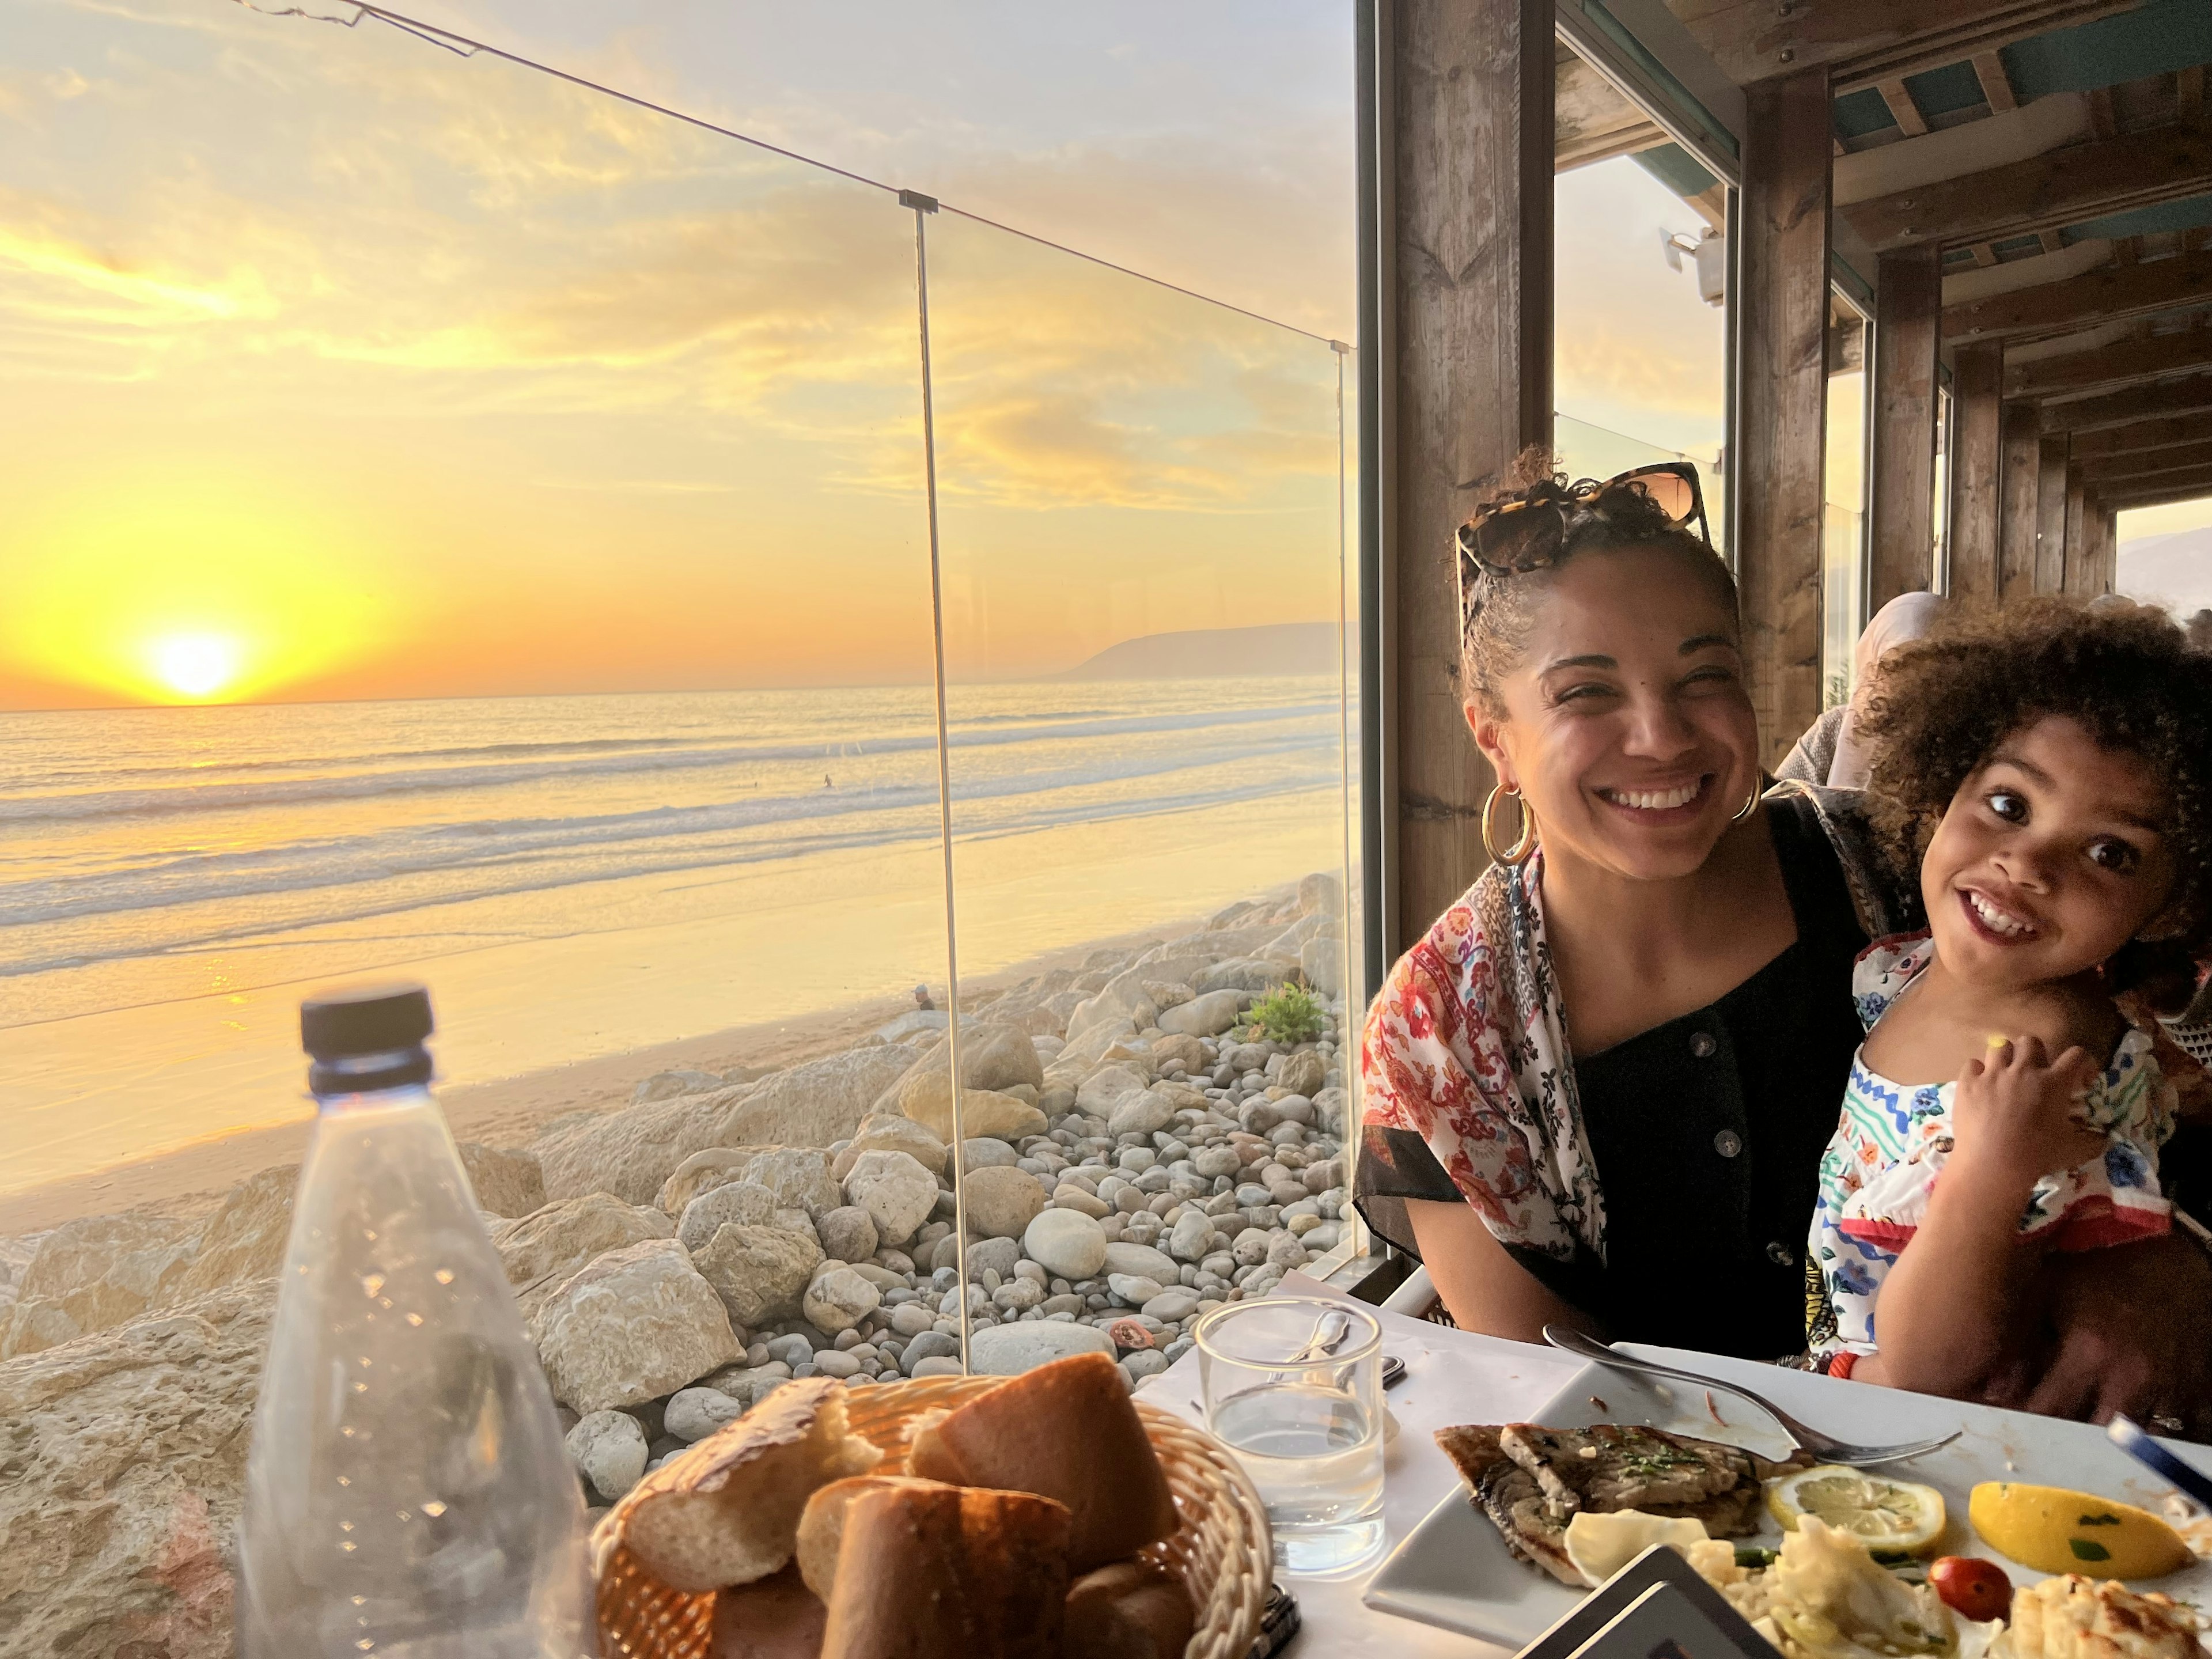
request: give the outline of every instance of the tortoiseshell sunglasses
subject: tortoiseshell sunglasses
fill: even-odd
[[[1586,479],[1567,485],[1541,482],[1519,498],[1481,507],[1457,532],[1459,599],[1463,623],[1471,593],[1484,577],[1505,578],[1544,568],[1553,562],[1563,542],[1570,511],[1607,513],[1608,501],[1627,490],[1656,505],[1671,527],[1680,528],[1694,521],[1699,536],[1710,548],[1712,544],[1696,465],[1689,461],[1669,461],[1632,469],[1601,482]]]

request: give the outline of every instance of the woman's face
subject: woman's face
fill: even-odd
[[[1757,726],[1744,682],[1735,621],[1711,587],[1677,553],[1649,550],[1581,551],[1552,575],[1537,600],[1520,663],[1499,684],[1504,719],[1472,703],[1467,714],[1478,743],[1501,778],[1534,813],[1547,861],[1572,858],[1635,880],[1678,878],[1701,867],[1757,781]]]

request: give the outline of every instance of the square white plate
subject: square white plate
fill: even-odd
[[[2006,1479],[2088,1491],[2162,1513],[2162,1498],[2173,1490],[2112,1444],[2098,1427],[1851,1382],[1741,1360],[1638,1345],[1621,1345],[1629,1352],[1704,1373],[1735,1378],[1810,1425],[1859,1444],[1893,1443],[1964,1429],[1960,1438],[1940,1450],[1881,1469],[1940,1490],[1951,1522],[1938,1553],[1979,1554],[2002,1563],[2019,1586],[2045,1576],[1997,1555],[1974,1535],[1966,1519],[1969,1491],[1981,1481]],[[1462,1485],[1407,1535],[1373,1577],[1362,1599],[1369,1606],[1518,1650],[1567,1613],[1584,1595],[1510,1555],[1501,1535]],[[1608,1421],[1635,1423],[1733,1443],[1771,1458],[1786,1455],[1788,1443],[1762,1412],[1731,1395],[1698,1389],[1593,1364],[1528,1420],[1559,1429]],[[2150,1586],[2212,1611],[2212,1563],[2201,1562]],[[2194,1466],[2212,1472],[2212,1448],[2165,1442]],[[1741,1542],[1777,1547],[1779,1530],[1768,1520],[1759,1535]]]

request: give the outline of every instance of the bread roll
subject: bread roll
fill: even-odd
[[[822,1652],[823,1659],[1058,1659],[1067,1583],[1068,1511],[1063,1505],[1034,1495],[918,1483],[882,1485],[858,1493],[845,1508],[842,1539]]]
[[[801,1580],[794,1565],[769,1577],[717,1592],[708,1646],[708,1659],[818,1659],[826,1624],[827,1608]]]
[[[1066,1605],[1063,1659],[1180,1659],[1195,1628],[1195,1610],[1182,1581],[1152,1563],[1127,1559],[1085,1576],[1070,1587]]]
[[[1175,1531],[1177,1522],[1170,1488],[1118,1365],[1103,1353],[1073,1356],[1032,1370],[958,1407],[916,1439],[915,1468],[936,1478],[969,1486],[1026,1492],[1056,1499],[1071,1511],[1070,1569],[1078,1575],[1128,1555]]]
[[[672,1589],[695,1594],[753,1582],[779,1571],[792,1559],[800,1514],[813,1492],[834,1480],[865,1473],[882,1459],[880,1449],[848,1431],[843,1385],[826,1377],[787,1382],[758,1405],[641,1480],[595,1527],[592,1538],[594,1571],[601,1574],[615,1547],[626,1544],[647,1571]]]
[[[954,1489],[934,1481],[896,1475],[866,1475],[836,1480],[813,1492],[801,1515],[796,1537],[795,1565],[809,1590],[826,1603],[831,1597],[848,1507],[862,1492],[878,1488],[907,1486],[945,1490]]]

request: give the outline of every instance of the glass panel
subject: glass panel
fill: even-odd
[[[1864,617],[1864,500],[1867,434],[1865,352],[1868,331],[1863,318],[1838,298],[1832,300],[1829,336],[1823,542],[1822,645],[1824,706],[1835,707],[1850,696],[1853,652]]]
[[[1042,1312],[1026,1291],[981,1276],[978,1318],[1152,1321],[1150,1345],[1173,1353],[1196,1309],[1264,1285],[1341,1235],[1346,855],[1345,563],[1349,471],[1340,485],[1339,358],[1327,343],[945,212],[929,221],[929,288],[944,572],[952,807],[963,999],[986,1024],[1016,1027],[1042,1060],[1036,1107],[970,1091],[967,1110],[1019,1120],[1020,1172],[969,1172],[968,1206],[978,1237],[1022,1229],[994,1208],[1000,1190],[1066,1210],[1026,1242],[1048,1276]]]
[[[1939,386],[1937,393],[1932,519],[1934,540],[1931,588],[1938,593],[1948,592],[1948,467],[1954,423],[1953,398],[1948,388]]]
[[[509,1209],[597,1190],[646,1206],[696,1147],[837,1143],[937,1037],[911,988],[945,983],[912,216],[884,192],[487,57],[465,59],[369,21],[352,30],[203,6],[177,27],[115,10],[48,9],[15,55],[50,85],[43,141],[0,151],[0,182],[40,232],[0,301],[0,441],[15,459],[0,562],[0,1234],[145,1201],[182,1202],[296,1156],[304,1115],[295,1003],[330,979],[421,978],[434,994],[447,1109],[461,1140],[535,1147],[479,1196]],[[860,1255],[899,1242],[939,1200],[926,1172],[920,1193],[803,1248]],[[725,1282],[726,1298],[756,1343],[798,1312]],[[25,1304],[0,1316],[19,1352],[65,1331]],[[73,64],[112,77],[100,97],[65,97]],[[776,1178],[819,1211],[819,1188],[796,1165]],[[742,1097],[724,1086],[787,1067]]]

